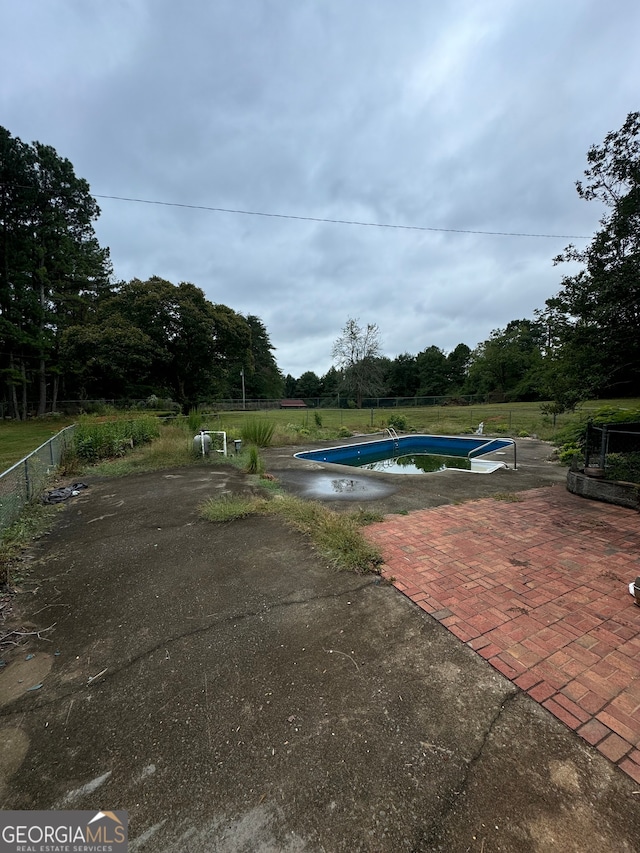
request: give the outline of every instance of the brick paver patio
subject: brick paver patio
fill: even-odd
[[[508,678],[640,783],[640,611],[627,587],[640,573],[640,516],[636,511],[578,498],[559,485],[506,496],[510,500],[487,499],[417,511],[405,516],[390,515],[381,523],[365,528],[367,538],[381,549],[385,563],[383,573],[394,585]]]

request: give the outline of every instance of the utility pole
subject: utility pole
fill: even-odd
[[[244,368],[241,369],[242,386],[242,390],[243,410],[245,410],[246,409],[245,392]]]

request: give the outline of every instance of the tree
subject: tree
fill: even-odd
[[[408,353],[404,353],[399,355],[391,362],[388,375],[389,391],[389,396],[402,397],[414,397],[419,386],[419,375],[416,361],[416,357]]]
[[[361,327],[358,320],[349,318],[332,348],[332,355],[343,372],[343,386],[346,392],[354,397],[357,406],[361,409],[363,397],[377,395],[381,387],[380,365],[377,361],[381,354],[380,334],[377,324],[367,324],[366,327]]]
[[[119,285],[111,296],[102,300],[93,319],[93,330],[86,325],[70,327],[64,339],[68,365],[79,364],[78,354],[93,341],[95,345],[95,364],[88,353],[91,369],[80,372],[87,387],[96,390],[100,387],[102,373],[100,365],[107,362],[107,353],[102,353],[101,346],[108,347],[110,335],[120,328],[124,337],[117,349],[123,369],[121,380],[124,396],[147,394],[150,390],[171,396],[186,409],[217,396],[229,396],[239,381],[242,366],[253,363],[251,353],[251,330],[245,318],[226,306],[213,304],[206,299],[202,290],[191,283],[184,282],[177,285],[155,276],[146,281],[135,279]],[[124,370],[127,347],[131,355],[130,370]]]
[[[343,384],[343,378],[342,373],[333,366],[331,366],[325,375],[321,377],[321,393],[326,397],[338,398],[339,403],[339,394]]]
[[[312,371],[305,371],[296,382],[294,392],[295,397],[311,399],[321,396],[323,388],[321,379]]]
[[[99,215],[99,208],[90,194],[88,183],[76,176],[71,161],[59,156],[52,147],[36,142],[29,146],[14,137],[4,128],[0,128],[0,349],[0,364],[16,418],[26,416],[27,400],[36,396],[30,389],[37,378],[38,414],[44,414],[47,402],[48,381],[53,377],[53,399],[60,370],[60,338],[67,326],[82,320],[92,302],[109,289],[111,271],[108,250],[100,248],[92,225]],[[22,401],[19,407],[16,392],[18,382],[22,387]]]
[[[81,399],[92,396],[112,398],[147,397],[153,392],[168,397],[171,392],[168,386],[154,381],[153,366],[162,359],[162,352],[146,333],[116,312],[103,320],[70,327],[64,331],[61,340],[62,366],[65,382],[68,386],[73,381],[73,393]]]
[[[466,344],[460,343],[447,356],[447,377],[448,389],[447,393],[460,393],[466,379],[471,359],[471,350]]]
[[[564,316],[566,322],[562,337],[562,349],[572,355],[566,359],[567,367],[573,371],[572,384],[584,396],[594,393],[635,393],[640,381],[640,111],[629,114],[620,130],[608,133],[601,146],[592,145],[587,154],[588,167],[584,173],[586,180],[576,182],[577,193],[586,201],[599,201],[606,209],[594,238],[583,251],[570,244],[554,262],[579,262],[584,268],[576,274],[563,277],[561,291],[546,303],[547,308]]]
[[[441,349],[435,346],[431,346],[420,352],[416,358],[419,379],[420,383],[418,392],[418,396],[442,396],[446,394],[448,389],[448,368],[446,355]]]
[[[250,343],[251,364],[249,370],[246,374],[246,394],[251,397],[266,399],[272,399],[281,397],[284,389],[284,379],[273,354],[275,349],[271,343],[265,326],[257,316],[247,314],[246,321],[251,332]]]
[[[489,339],[479,345],[473,353],[466,386],[471,393],[492,394],[502,398],[529,400],[541,398],[537,385],[542,364],[545,330],[543,324],[527,319],[510,321],[504,329],[493,330]]]
[[[287,374],[284,381],[284,396],[289,399],[294,397],[296,393],[295,389],[296,385],[296,380],[291,374]]]

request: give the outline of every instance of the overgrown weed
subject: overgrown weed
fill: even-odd
[[[373,521],[366,512],[336,513],[317,502],[304,500],[288,495],[279,495],[272,499],[237,497],[211,498],[204,503],[200,511],[201,516],[211,521],[225,522],[253,514],[268,514],[277,516],[290,526],[309,536],[319,552],[337,568],[351,570],[359,573],[378,572],[383,559],[379,550],[364,539],[360,529],[362,525]]]
[[[167,468],[180,467],[203,461],[193,452],[192,443],[192,438],[186,435],[182,425],[172,424],[163,425],[160,429],[159,436],[149,443],[135,447],[124,456],[103,460],[83,469],[106,476],[125,476],[129,474],[155,471]],[[216,453],[206,459],[217,459]]]
[[[224,495],[220,497],[207,499],[199,510],[199,515],[209,521],[219,523],[227,522],[243,518],[263,512],[267,502],[263,499],[255,497]]]

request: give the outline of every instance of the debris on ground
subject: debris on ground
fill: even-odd
[[[46,504],[55,504],[65,501],[74,496],[77,496],[81,490],[89,488],[85,483],[75,483],[65,487],[60,487],[49,491],[44,494],[41,501]]]

